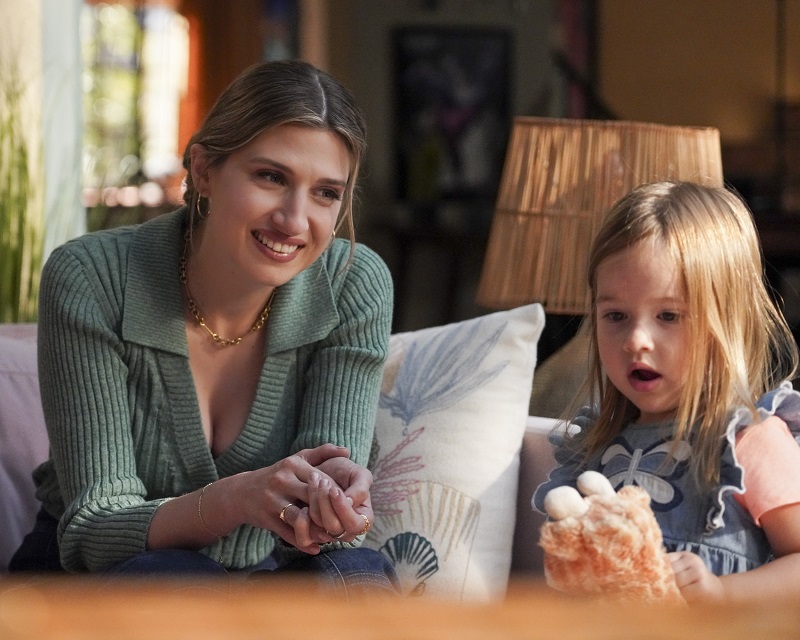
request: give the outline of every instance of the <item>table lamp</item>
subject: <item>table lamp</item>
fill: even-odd
[[[513,123],[476,298],[479,305],[494,309],[506,309],[539,301],[548,314],[586,315],[591,307],[586,275],[589,247],[607,210],[619,198],[640,184],[663,180],[691,181],[718,187],[723,184],[719,130],[709,127],[673,126],[641,122],[517,117]],[[577,337],[548,360],[553,380],[559,398],[578,389],[564,382],[571,376],[585,372],[588,345],[584,330],[579,329]],[[534,390],[547,382],[538,370],[534,380]],[[556,364],[561,352],[570,353],[569,363]],[[536,415],[549,415],[531,403]]]

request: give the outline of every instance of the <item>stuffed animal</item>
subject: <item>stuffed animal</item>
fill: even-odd
[[[677,585],[663,546],[662,534],[650,506],[650,497],[643,488],[628,485],[615,492],[605,475],[588,470],[579,476],[577,483],[580,493],[572,487],[564,486],[553,489],[545,496],[545,508],[551,520],[541,526],[540,544],[544,550],[545,575],[548,584],[555,589],[573,594],[595,595],[623,602],[669,603],[676,604],[684,602]]]

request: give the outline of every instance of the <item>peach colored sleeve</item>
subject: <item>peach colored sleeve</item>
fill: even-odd
[[[735,496],[736,500],[751,514],[757,525],[764,513],[779,507],[800,503],[800,448],[783,420],[775,416],[771,416],[761,423],[746,428],[737,435],[736,446],[736,455],[744,471],[745,494]]]

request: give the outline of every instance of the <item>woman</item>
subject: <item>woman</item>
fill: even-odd
[[[376,583],[390,588],[391,570],[378,553],[352,548],[371,526],[370,473],[366,469],[382,367],[387,351],[393,292],[387,268],[371,250],[354,243],[352,209],[354,187],[365,147],[364,119],[349,93],[330,76],[301,61],[260,64],[246,71],[224,92],[186,148],[186,206],[142,225],[88,234],[55,250],[42,273],[39,326],[40,384],[52,455],[34,474],[43,507],[33,533],[28,536],[12,562],[12,570],[59,568],[72,572],[164,572],[252,570],[289,566],[315,569],[337,563],[333,575],[354,566],[359,574],[377,571]],[[335,229],[345,226],[350,240],[335,240]]]

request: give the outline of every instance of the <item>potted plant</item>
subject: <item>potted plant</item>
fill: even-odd
[[[7,63],[0,65],[0,322],[32,322],[36,320],[39,279],[42,259],[44,204],[44,194],[40,127],[32,119],[38,110],[30,108],[29,87],[23,80],[17,64]]]

